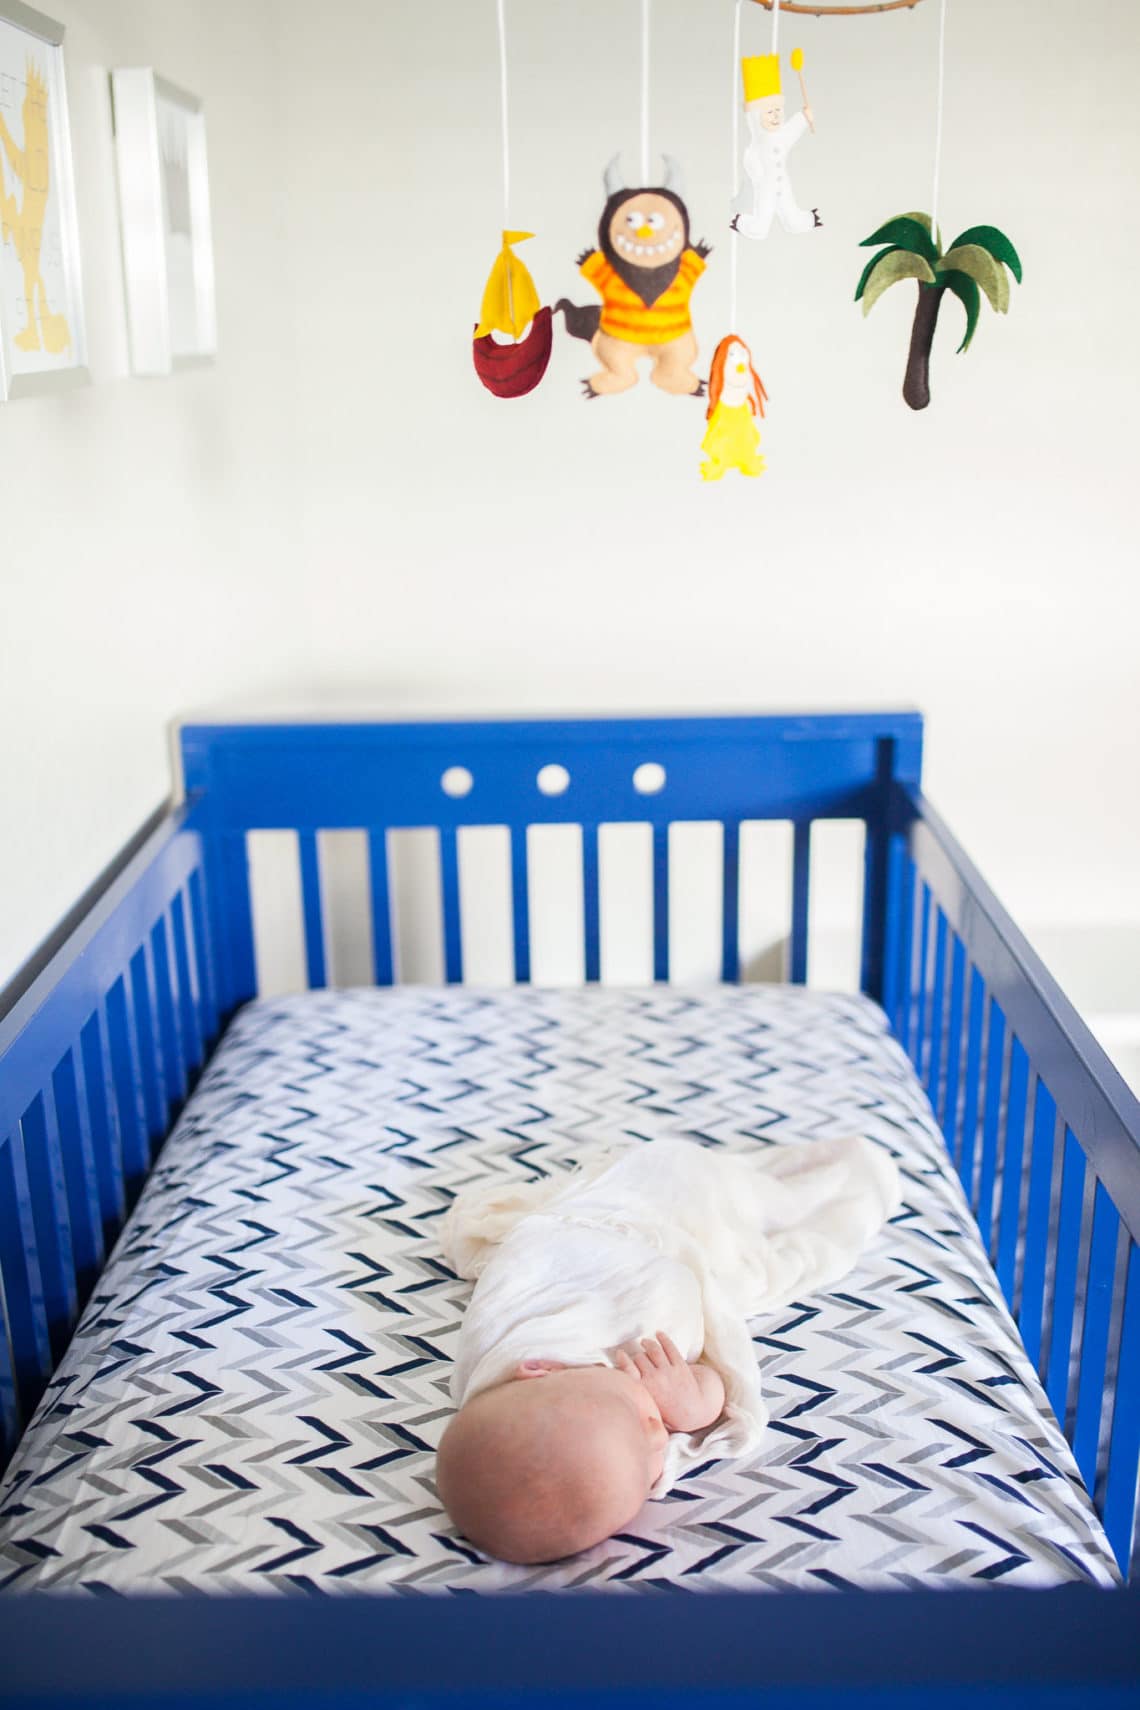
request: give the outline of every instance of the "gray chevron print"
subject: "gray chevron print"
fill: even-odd
[[[636,1590],[1116,1581],[1111,1552],[989,1268],[924,1095],[878,1008],[865,999],[774,987],[494,992],[409,988],[315,993],[249,1005],[234,1022],[169,1141],[0,1491],[0,1584],[12,1589],[328,1592],[576,1587]],[[735,1150],[857,1131],[899,1158],[905,1204],[859,1267],[836,1288],[752,1325],[774,1419],[756,1459],[697,1466],[664,1502],[648,1503],[630,1530],[576,1559],[535,1570],[486,1561],[453,1530],[433,1489],[434,1448],[449,1417],[448,1376],[469,1289],[449,1272],[436,1241],[437,1221],[461,1186],[497,1176],[517,1181],[564,1169],[598,1142],[675,1135]]]

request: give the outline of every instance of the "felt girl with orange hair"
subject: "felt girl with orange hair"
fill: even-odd
[[[708,426],[701,447],[707,458],[701,465],[701,475],[705,481],[720,480],[729,469],[737,469],[742,475],[757,476],[765,472],[765,459],[759,454],[760,434],[755,418],[764,416],[767,395],[761,380],[753,365],[750,350],[737,335],[729,335],[720,341],[713,356],[709,382]]]

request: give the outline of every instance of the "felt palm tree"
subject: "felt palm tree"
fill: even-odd
[[[908,278],[918,281],[918,294],[903,390],[905,400],[912,409],[924,409],[930,402],[929,359],[940,310],[947,290],[961,301],[966,313],[966,331],[958,352],[968,349],[977,327],[983,294],[997,313],[1009,312],[1010,288],[1006,268],[1020,284],[1023,270],[1016,249],[1004,233],[994,226],[980,225],[965,230],[945,252],[941,249],[929,215],[912,212],[889,221],[867,238],[860,247],[883,246],[865,267],[855,295],[866,315],[888,288]]]

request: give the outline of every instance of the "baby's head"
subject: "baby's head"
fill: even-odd
[[[461,1409],[443,1435],[436,1465],[440,1497],[461,1532],[486,1553],[517,1564],[546,1562],[579,1552],[616,1533],[634,1518],[662,1471],[668,1432],[646,1386],[620,1371],[603,1366],[573,1367],[534,1361],[518,1367],[509,1380],[479,1394]]]

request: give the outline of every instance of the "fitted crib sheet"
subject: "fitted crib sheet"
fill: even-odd
[[[237,1017],[180,1119],[0,1489],[0,1584],[17,1589],[259,1591],[727,1588],[1116,1581],[1111,1551],[1001,1297],[924,1094],[879,1009],[866,998],[748,985],[707,990],[331,990],[251,1004]],[[524,1179],[568,1166],[599,1141],[677,1136],[734,1150],[861,1131],[898,1157],[904,1204],[853,1274],[751,1327],[773,1417],[763,1449],[751,1460],[698,1465],[664,1501],[648,1503],[627,1532],[570,1561],[533,1569],[486,1561],[454,1531],[433,1489],[434,1450],[450,1415],[449,1373],[469,1286],[453,1277],[438,1248],[436,1225],[459,1187],[490,1178]]]

